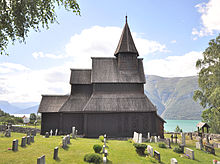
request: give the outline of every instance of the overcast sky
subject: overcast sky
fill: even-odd
[[[165,77],[186,76],[196,75],[198,71],[195,67],[195,61],[202,57],[202,53],[208,45],[209,40],[215,38],[220,31],[220,0],[198,0],[194,1],[190,0],[142,0],[138,1],[130,0],[95,0],[91,1],[79,1],[81,12],[81,16],[76,16],[72,12],[68,12],[61,8],[57,10],[59,24],[50,25],[50,29],[46,30],[42,29],[40,33],[30,32],[25,44],[17,43],[8,47],[9,56],[0,56],[0,100],[5,100],[11,102],[40,102],[41,94],[66,94],[70,92],[69,77],[70,79],[70,68],[91,68],[91,56],[112,57],[117,46],[125,21],[125,15],[128,14],[128,23],[133,36],[134,41],[139,52],[140,58],[144,58],[144,64],[145,74],[150,75],[157,75]]]

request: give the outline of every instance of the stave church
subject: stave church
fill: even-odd
[[[107,134],[108,137],[132,137],[134,132],[142,133],[145,137],[149,131],[152,135],[164,137],[164,125],[165,121],[157,114],[157,109],[155,107],[144,93],[145,75],[143,65],[143,59],[139,58],[139,54],[134,43],[127,21],[127,16],[126,21],[117,47],[113,57],[92,57],[92,69],[71,69],[70,81],[71,89],[70,95],[42,95],[42,99],[38,111],[42,115],[41,130],[41,134],[57,129],[59,130],[59,134],[70,134],[74,125],[78,131],[78,134],[90,138],[98,137],[100,135]]]

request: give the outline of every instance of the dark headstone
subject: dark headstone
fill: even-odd
[[[205,151],[207,152],[215,155],[215,150],[213,146],[209,144],[205,144],[207,145],[204,145]]]
[[[18,140],[16,139],[14,139],[12,145],[12,150],[14,151],[18,151]]]
[[[31,134],[32,136],[36,136],[36,130],[31,130]]]
[[[174,143],[177,143],[177,138],[178,140],[177,134],[175,134],[174,138],[174,140],[175,138]]]
[[[31,141],[33,144],[34,142],[34,136],[30,136],[31,138],[30,142]]]
[[[184,152],[184,144],[180,144],[179,147],[179,149],[180,147],[183,154]]]
[[[26,145],[26,137],[22,137],[21,143],[21,147],[25,147]]]
[[[192,133],[189,133],[189,136],[191,140],[193,140]]]
[[[55,147],[54,152],[54,154],[53,159],[56,160],[58,159],[58,147]]]
[[[5,137],[11,137],[11,130],[10,129],[6,129],[5,133]]]
[[[174,138],[172,133],[171,138],[171,143],[173,143],[173,138]]]
[[[159,152],[155,150],[154,153],[154,157],[157,161],[158,160],[159,163],[161,161],[160,157],[160,153]]]
[[[45,138],[49,138],[49,132],[46,132],[45,134]]]
[[[29,136],[27,136],[27,144],[30,145],[31,139],[31,137]]]
[[[166,143],[168,148],[172,148],[171,147],[170,139],[169,138],[165,140],[165,144]]]
[[[37,159],[37,164],[45,164],[45,155],[42,156]]]

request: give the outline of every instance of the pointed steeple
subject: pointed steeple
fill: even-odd
[[[116,50],[114,54],[116,56],[120,53],[136,53],[138,57],[139,55],[135,45],[130,31],[127,21],[127,17],[126,15],[126,20],[124,28],[122,32],[122,34]]]

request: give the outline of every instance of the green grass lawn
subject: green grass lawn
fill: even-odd
[[[75,139],[71,139],[71,143],[66,151],[60,147],[62,139],[62,136],[55,136],[48,138],[43,138],[43,136],[37,135],[35,138],[35,142],[30,145],[27,145],[25,149],[19,146],[17,153],[7,149],[12,147],[12,139],[18,139],[20,146],[21,138],[25,135],[20,133],[12,133],[12,137],[8,138],[4,137],[2,133],[0,133],[0,164],[34,164],[37,162],[37,158],[45,154],[47,164],[53,163],[66,164],[77,164],[84,163],[83,158],[86,153],[93,153],[93,144],[103,144],[97,139],[87,139],[81,138]],[[109,140],[107,144],[109,147],[108,151],[109,153],[108,159],[111,161],[109,163],[131,164],[148,163],[158,163],[155,159],[148,157],[141,156],[137,155],[136,151],[132,144],[127,141]],[[181,157],[181,154],[178,154],[172,151],[172,149],[164,149],[158,147],[156,143],[145,143],[152,146],[155,150],[159,151],[161,155],[161,159],[162,163],[170,163],[170,158],[176,158],[180,164],[199,163],[203,163],[205,164],[212,163],[213,158],[214,159],[220,160],[220,149],[216,149],[216,155],[212,155],[205,152],[201,150],[196,150],[194,146],[196,141],[187,140],[186,142],[187,146],[195,151],[195,160],[192,160]],[[56,146],[59,146],[59,154],[58,152],[59,160],[53,160],[53,151]],[[172,148],[175,146],[172,144]]]

